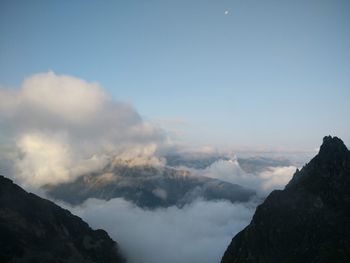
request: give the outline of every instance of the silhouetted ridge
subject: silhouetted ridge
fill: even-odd
[[[312,160],[293,176],[293,178],[283,191],[273,191],[257,209],[250,224],[234,237],[223,258],[221,263],[232,263],[249,262],[253,263],[304,262],[324,263],[329,262],[350,262],[350,153],[340,138],[328,136],[323,138],[323,143],[318,154]]]
[[[323,156],[331,158],[344,156],[344,155],[348,154],[348,150],[342,140],[335,136],[334,137],[330,136],[326,136],[323,138],[323,142],[320,148],[319,154],[317,155],[322,156]]]
[[[88,263],[107,262],[120,263],[125,261],[118,252],[118,246],[108,235],[104,230],[92,230],[83,220],[49,201],[27,192],[7,178],[0,176],[0,262],[14,262],[18,263],[37,262],[66,263],[71,262]]]
[[[327,136],[323,138],[323,143],[320,148],[319,153],[300,171],[296,171],[292,179],[286,187],[286,189],[293,188],[293,187],[306,188],[311,192],[320,194],[321,196],[324,192],[335,191],[340,195],[345,190],[344,187],[339,187],[343,180],[348,181],[350,176],[350,174],[345,175],[343,171],[347,171],[350,161],[350,153],[342,140],[337,137]]]

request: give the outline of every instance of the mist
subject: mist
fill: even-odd
[[[117,241],[124,252],[130,263],[173,263],[181,262],[190,263],[195,262],[212,263],[219,262],[231,240],[236,234],[249,224],[256,207],[273,189],[283,189],[297,169],[295,165],[285,166],[267,167],[262,171],[255,173],[247,173],[242,169],[236,159],[227,160],[220,160],[216,161],[204,169],[193,169],[181,166],[181,169],[188,169],[193,174],[210,177],[244,186],[255,190],[257,194],[256,198],[244,203],[232,203],[224,200],[214,201],[197,200],[181,208],[174,206],[166,208],[160,208],[153,210],[143,209],[130,202],[120,198],[116,198],[108,201],[94,199],[90,199],[78,207],[65,206],[73,212],[84,219],[94,228],[103,228]]]
[[[81,206],[77,207],[66,207],[89,223],[94,228],[102,228],[108,232],[113,239],[117,240],[121,248],[124,252],[130,263],[176,263],[180,262],[189,263],[193,262],[212,263],[219,262],[226,248],[234,235],[245,227],[250,221],[257,203],[255,202],[233,204],[226,201],[209,202],[198,200],[182,208],[172,207],[153,210],[144,210],[125,200],[118,198],[106,201],[90,199]]]

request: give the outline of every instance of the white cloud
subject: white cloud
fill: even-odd
[[[7,151],[6,160],[10,160],[17,180],[27,187],[39,187],[45,184],[64,182],[71,180],[82,174],[101,169],[109,163],[127,162],[129,165],[164,164],[158,153],[171,144],[162,130],[144,121],[130,105],[113,101],[97,83],[89,83],[83,80],[69,76],[59,76],[52,72],[31,76],[16,90],[0,89],[0,123],[2,130],[0,145],[7,146],[0,151]],[[144,210],[122,199],[113,199],[109,201],[90,199],[81,206],[70,209],[84,219],[95,228],[103,228],[118,242],[125,251],[130,263],[198,262],[207,263],[219,262],[227,246],[235,234],[248,224],[255,209],[256,203],[234,204],[224,201],[213,202],[197,201],[182,208],[172,207],[154,210]],[[220,160],[203,170],[191,170],[196,173],[253,188],[265,193],[276,187],[283,187],[291,177],[296,168],[292,166],[270,168],[262,173],[256,175],[244,173],[235,158],[228,161]],[[196,151],[198,155],[208,155],[217,153],[216,149],[206,147]],[[158,188],[152,193],[166,200],[168,194],[164,189]],[[115,179],[107,172],[103,177],[104,183]]]
[[[155,189],[151,192],[157,197],[161,198],[162,200],[166,200],[167,198],[167,193],[164,189],[158,188]]]
[[[18,147],[21,151],[23,157],[18,159],[16,164],[16,168],[21,171],[18,175],[24,184],[50,183],[50,182],[55,183],[62,180],[69,180],[69,173],[68,168],[71,164],[71,153],[68,145],[61,142],[61,140],[56,140],[52,138],[48,137],[30,134],[25,134],[18,139],[17,144]]]
[[[54,183],[67,181],[75,178],[83,173],[99,169],[108,163],[119,159],[124,160],[134,159],[132,165],[149,163],[158,164],[163,161],[157,158],[156,153],[158,149],[169,143],[163,131],[151,124],[144,122],[140,116],[131,106],[124,103],[113,101],[103,89],[96,83],[89,83],[83,80],[69,76],[59,76],[52,72],[33,75],[25,80],[19,89],[13,90],[0,89],[0,123],[3,128],[2,141],[13,142],[18,151],[14,167],[16,176],[25,184],[39,186],[50,182]]]
[[[99,155],[101,156],[87,154],[86,156],[80,155],[73,149],[68,141],[68,136],[64,134],[52,134],[51,136],[37,133],[39,134],[25,134],[20,136],[17,141],[17,146],[20,152],[15,161],[14,167],[16,171],[16,179],[19,179],[23,185],[35,186],[37,187],[42,185],[51,183],[53,184],[70,180],[76,176],[95,170],[100,170],[106,165],[109,160],[107,156]]]
[[[293,166],[277,167],[267,167],[264,171],[257,174],[251,174],[244,171],[240,166],[236,158],[232,158],[231,160],[221,160],[217,161],[210,166],[205,169],[201,170],[192,170],[192,172],[205,176],[218,179],[224,181],[241,185],[250,188],[254,189],[260,194],[264,196],[270,192],[275,189],[283,189],[285,185],[289,182],[298,167]]]
[[[248,174],[243,171],[239,165],[236,158],[233,158],[229,160],[219,160],[215,162],[205,169],[203,170],[199,170],[198,173],[208,177],[214,178],[232,183],[240,184],[245,185],[249,185],[253,182],[249,182],[253,180],[253,178]]]
[[[107,96],[98,84],[91,84],[80,79],[68,76],[58,76],[51,72],[33,75],[25,80],[19,90],[1,90],[0,95],[0,101],[2,102],[0,106],[1,112],[6,114],[13,118],[18,118],[27,123],[31,121],[35,124],[39,121],[44,122],[46,118],[55,117],[56,122],[70,123],[74,125],[80,125],[81,123],[88,122],[98,114],[107,100]],[[32,117],[27,119],[23,117]]]
[[[109,201],[90,199],[80,207],[70,208],[73,212],[84,219],[94,228],[104,228],[116,240],[125,252],[129,263],[174,263],[183,262],[188,263],[195,262],[208,263],[219,262],[224,252],[234,235],[249,223],[256,204],[251,203],[241,204],[233,204],[225,201],[211,202],[197,201],[181,209],[175,207],[153,210],[144,210],[122,199],[113,199]]]
[[[262,187],[264,190],[281,189],[290,181],[297,168],[298,167],[292,166],[287,166],[285,167],[271,167],[266,171],[263,172],[259,174],[259,178],[263,179],[262,180]]]
[[[107,99],[106,95],[99,85],[95,83],[87,83],[86,81],[68,76],[57,76],[52,72],[35,75],[25,80],[20,91],[20,96],[19,96],[22,106],[35,108],[40,112],[45,111],[52,115],[74,124],[84,122],[88,122],[100,112]]]

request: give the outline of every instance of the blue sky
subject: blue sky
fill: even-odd
[[[18,87],[23,79],[35,73],[51,70],[58,74],[66,74],[100,83],[115,99],[131,103],[148,120],[159,123],[163,127],[177,133],[184,142],[214,145],[231,145],[237,148],[264,149],[312,149],[320,144],[322,136],[330,134],[337,135],[350,145],[350,2],[337,0],[265,0],[217,1],[211,0],[90,1],[1,1],[0,3],[0,84],[5,87]]]

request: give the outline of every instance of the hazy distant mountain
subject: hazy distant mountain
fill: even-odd
[[[119,255],[117,245],[108,235],[104,230],[93,230],[83,221],[78,217],[73,215],[68,211],[47,200],[41,198],[33,194],[28,193],[8,179],[0,175],[0,262],[15,262],[19,263],[36,262],[66,263],[71,262],[91,263],[98,262],[110,262],[119,263],[124,262],[123,258]]]
[[[279,190],[273,191],[267,198],[263,204],[258,207],[250,224],[242,231],[236,235],[223,256],[222,263],[257,262],[261,263],[300,262],[350,262],[350,153],[340,138],[327,136],[323,139],[323,143],[317,156],[312,159],[301,171],[297,171],[293,178],[283,191]]]
[[[216,162],[221,160],[226,161],[231,160],[232,156],[216,154],[192,154],[189,153],[185,154],[173,154],[165,156],[166,164],[172,167],[181,167],[199,169],[204,169],[210,166]],[[273,167],[279,167],[295,165],[291,161],[285,158],[276,158],[261,156],[255,156],[253,157],[238,157],[237,160],[241,168],[246,172],[252,174],[257,174],[267,170]]]
[[[107,200],[114,198],[120,197],[130,201],[141,207],[155,208],[175,205],[180,207],[191,202],[197,198],[201,198],[207,200],[218,200],[223,199],[233,202],[249,200],[256,193],[252,190],[237,185],[202,176],[195,176],[186,171],[165,167],[139,166],[131,166],[119,164],[103,172],[85,175],[80,177],[73,182],[47,186],[45,187],[49,195],[56,199],[62,200],[71,204],[79,204],[90,198],[95,198]]]
[[[272,167],[274,167],[291,166],[292,164],[289,160],[281,158],[258,157],[257,157],[251,157],[247,158],[238,158],[237,160],[241,168],[246,172],[252,174],[256,174],[264,171]]]
[[[183,166],[189,168],[200,169],[204,169],[208,167],[214,163],[215,162],[221,160],[229,160],[230,158],[226,156],[222,155],[214,154],[201,154],[191,153],[193,154],[187,153],[189,154],[170,154],[165,156],[166,163],[168,166],[175,167]]]

